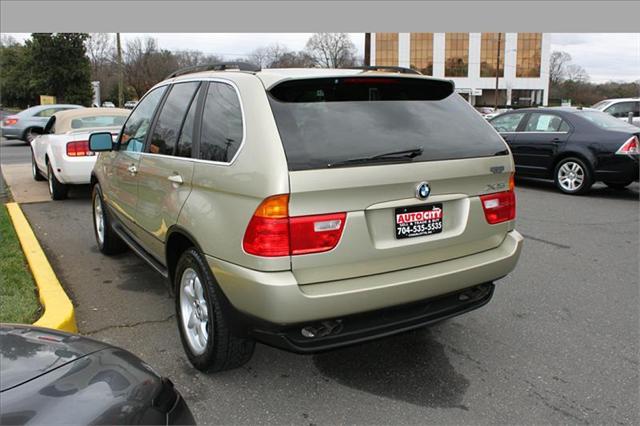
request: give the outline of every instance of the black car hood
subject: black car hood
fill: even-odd
[[[111,347],[110,345],[90,339],[54,330],[23,325],[7,324],[0,324],[0,393],[45,374],[92,353]]]

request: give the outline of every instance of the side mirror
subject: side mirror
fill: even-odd
[[[96,133],[92,133],[89,138],[89,149],[94,152],[113,151],[113,143],[112,134],[108,132],[98,132]]]

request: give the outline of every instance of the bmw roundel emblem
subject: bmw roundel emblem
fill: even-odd
[[[416,191],[416,197],[419,199],[424,200],[429,196],[430,192],[430,187],[427,182],[422,182],[417,186]]]

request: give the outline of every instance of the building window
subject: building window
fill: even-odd
[[[496,77],[496,64],[498,60],[498,49],[499,51],[499,77],[503,77],[504,75],[505,33],[482,33],[481,40],[481,53],[480,76],[483,77]]]
[[[376,45],[376,57],[375,61],[377,66],[398,66],[398,33],[376,33],[375,43]]]
[[[450,77],[468,77],[469,35],[469,33],[447,33],[445,40],[445,76]]]
[[[540,77],[541,59],[542,33],[518,33],[517,40],[517,56],[516,77]]]
[[[410,60],[411,68],[415,69],[426,75],[433,75],[433,33],[411,33],[410,40]]]

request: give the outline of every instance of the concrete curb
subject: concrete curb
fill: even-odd
[[[33,325],[78,333],[73,304],[62,287],[27,220],[18,204],[13,202],[6,204],[9,214],[38,289],[40,301],[45,312]]]

